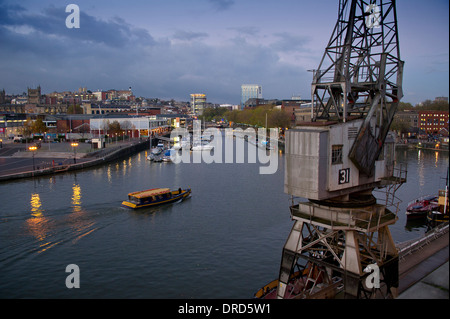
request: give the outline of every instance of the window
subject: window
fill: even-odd
[[[341,164],[342,162],[342,153],[343,145],[332,145],[332,164]]]

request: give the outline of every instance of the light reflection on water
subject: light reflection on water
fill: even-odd
[[[74,184],[72,190],[73,190],[72,199],[72,204],[73,210],[75,213],[81,211],[81,188],[78,184]]]

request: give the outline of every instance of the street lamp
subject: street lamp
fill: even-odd
[[[29,146],[29,148],[27,148],[31,151],[32,151],[33,167],[33,172],[35,169],[35,151],[37,150],[37,146]]]
[[[74,165],[76,162],[76,148],[78,145],[78,143],[74,142],[72,143],[71,144],[72,148],[73,146],[74,152]]]

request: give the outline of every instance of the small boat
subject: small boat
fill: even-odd
[[[438,204],[438,208],[429,212],[428,211],[427,220],[430,226],[434,227],[438,225],[449,221],[449,193],[448,195],[449,172],[447,172],[447,178],[446,185],[445,189],[439,190]]]
[[[151,154],[155,155],[159,155],[163,152],[165,148],[164,149],[164,144],[160,143],[158,143],[156,147],[152,148],[151,153]]]
[[[150,153],[147,157],[147,160],[152,161],[158,161],[159,158],[163,156],[163,153],[165,149],[164,144],[160,143],[158,143],[156,147],[152,148]]]
[[[160,205],[172,203],[181,200],[183,200],[191,195],[191,188],[185,189],[171,190],[168,188],[155,188],[142,191],[134,192],[128,194],[128,201],[123,201],[122,206],[133,209],[136,209],[146,207],[152,207]]]
[[[428,196],[423,196],[409,203],[406,210],[406,214],[408,219],[415,218],[422,218],[427,216],[428,212],[430,212],[437,209],[438,207],[438,197],[434,195],[426,195]]]
[[[209,151],[213,149],[214,147],[214,146],[207,142],[203,142],[203,140],[201,143],[197,143],[192,146],[192,151]]]

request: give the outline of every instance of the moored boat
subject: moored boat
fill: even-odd
[[[426,195],[428,196],[423,196],[409,203],[406,210],[406,214],[408,219],[417,218],[425,218],[428,213],[438,208],[438,197],[434,195]]]
[[[152,148],[151,153],[154,155],[159,155],[163,152],[165,148],[163,143],[158,143],[156,147]]]
[[[428,223],[433,227],[438,225],[442,223],[449,222],[449,197],[448,190],[449,176],[449,172],[447,172],[446,185],[445,189],[439,190],[438,204],[438,208],[429,212],[427,216]]]
[[[213,149],[214,147],[214,146],[207,142],[202,141],[201,143],[195,143],[192,147],[192,151],[209,151]]]
[[[172,203],[177,201],[182,200],[190,196],[191,192],[191,188],[185,189],[171,190],[168,188],[155,188],[142,191],[134,192],[128,194],[128,200],[122,202],[122,206],[133,209],[136,209],[146,207],[151,207],[166,204]]]

